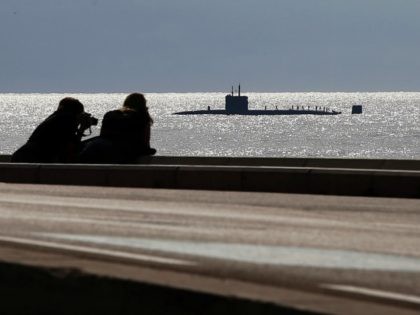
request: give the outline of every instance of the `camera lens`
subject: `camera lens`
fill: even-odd
[[[98,119],[94,117],[90,117],[90,123],[91,125],[95,125],[95,127],[98,123]]]

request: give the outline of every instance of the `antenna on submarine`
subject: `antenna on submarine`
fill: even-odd
[[[239,82],[238,91],[238,95],[240,98],[241,86],[240,88],[240,84]]]
[[[231,95],[234,96],[234,88],[232,84],[232,88]]]

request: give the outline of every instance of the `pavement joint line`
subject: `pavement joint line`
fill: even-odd
[[[53,250],[54,252],[58,252],[66,254],[76,254],[97,259],[98,258],[110,258],[122,260],[122,262],[127,261],[139,263],[144,262],[149,262],[167,265],[173,265],[192,266],[197,265],[193,262],[179,259],[169,258],[154,255],[136,254],[120,251],[101,249],[91,247],[87,247],[78,245],[60,244],[52,242],[33,240],[25,238],[4,236],[0,236],[0,244],[15,245],[43,249]]]
[[[368,288],[348,285],[332,284],[323,284],[318,287],[325,289],[350,293],[372,297],[395,301],[404,302],[420,306],[420,296],[399,293]]]

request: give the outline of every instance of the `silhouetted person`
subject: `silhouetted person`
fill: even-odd
[[[153,121],[146,106],[146,100],[143,94],[137,93],[132,93],[125,100],[122,108],[107,112],[104,116],[100,132],[100,136],[84,141],[85,145],[79,157],[78,162],[83,163],[114,164],[124,164],[137,163],[139,156],[151,155],[155,154],[156,150],[150,147],[150,134]]]
[[[85,113],[83,104],[79,100],[68,97],[60,101],[57,110],[43,121],[33,132],[27,142],[12,155],[11,162],[44,163],[65,163],[72,162],[76,159],[78,149],[83,135],[83,131],[92,125],[90,114]]]

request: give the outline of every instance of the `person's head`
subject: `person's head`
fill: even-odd
[[[150,123],[154,123],[148,111],[148,109],[146,105],[147,102],[143,94],[139,93],[133,93],[129,95],[128,95],[125,100],[123,104],[123,110],[133,110],[137,112],[138,112],[146,117]]]
[[[57,109],[58,111],[63,112],[69,113],[77,116],[78,115],[84,112],[84,107],[82,103],[78,100],[74,98],[70,97],[66,97],[60,101]]]
[[[146,104],[146,100],[143,94],[139,93],[133,93],[129,95],[128,95],[125,100],[123,104],[124,109],[125,108],[130,109],[137,111],[142,112],[147,110]]]

